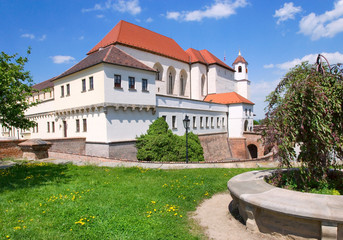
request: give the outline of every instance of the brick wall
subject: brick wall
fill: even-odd
[[[252,132],[244,132],[243,135],[246,139],[246,145],[249,146],[251,144],[256,146],[258,151],[258,158],[260,158],[264,156],[264,148],[262,140],[262,135],[260,133]]]
[[[249,159],[250,157],[250,156],[248,152],[246,142],[246,138],[230,138],[229,141],[232,154],[233,159],[234,158],[241,159]]]
[[[200,141],[204,151],[204,155],[205,161],[216,161],[227,160],[231,158],[232,158],[232,156],[226,132],[221,134],[201,135],[200,134],[199,139]]]
[[[26,140],[0,140],[0,159],[7,158],[7,157],[16,158],[22,158],[23,153],[18,145],[20,143]]]
[[[85,155],[85,138],[60,138],[58,139],[43,139],[53,144],[52,145],[48,152],[55,152],[68,153]]]

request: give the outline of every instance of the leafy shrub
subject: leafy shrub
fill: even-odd
[[[147,131],[147,134],[144,134],[137,138],[136,146],[138,151],[137,152],[137,159],[144,161],[156,161],[171,162],[186,161],[186,136],[180,136],[173,134],[165,120],[161,117],[152,123]],[[188,135],[188,147],[189,161],[204,161],[203,150],[199,140],[198,136],[190,132]]]

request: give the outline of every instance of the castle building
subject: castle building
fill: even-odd
[[[198,50],[190,48],[184,51],[173,39],[125,21],[120,21],[105,37],[88,52],[86,57],[78,63],[58,76],[33,86],[37,90],[29,100],[42,102],[26,111],[26,116],[37,123],[36,127],[27,131],[20,131],[2,128],[1,136],[14,136],[18,133],[20,138],[40,138],[44,139],[85,138],[85,154],[94,156],[117,157],[123,146],[130,145],[133,149],[136,137],[146,132],[150,124],[159,117],[164,117],[172,131],[179,135],[183,135],[185,131],[182,120],[188,115],[191,121],[190,130],[200,136],[219,136],[224,137],[230,142],[243,138],[243,132],[252,130],[253,124],[253,104],[250,100],[250,82],[248,78],[248,62],[242,57],[240,52],[231,67],[207,50]]]

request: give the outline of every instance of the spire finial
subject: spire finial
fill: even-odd
[[[239,48],[239,56],[241,56],[241,52]]]

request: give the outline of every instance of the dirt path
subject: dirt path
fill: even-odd
[[[228,210],[228,206],[232,199],[229,193],[224,193],[215,195],[210,199],[204,201],[197,209],[194,213],[192,217],[201,227],[204,231],[205,235],[210,239],[217,240],[259,240],[263,239],[268,240],[284,240],[289,238],[278,235],[263,234],[258,232],[253,232],[249,230],[241,223],[232,216]]]

